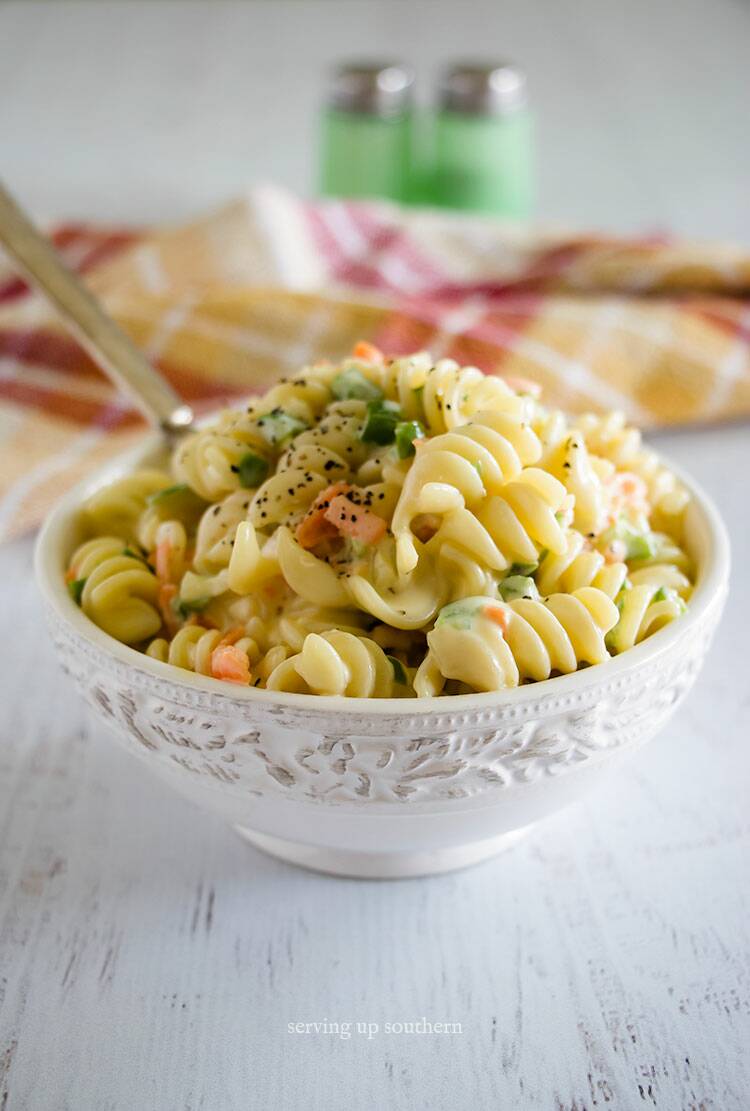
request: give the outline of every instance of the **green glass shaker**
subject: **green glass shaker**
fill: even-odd
[[[409,197],[412,161],[413,105],[414,75],[408,67],[393,63],[355,63],[341,66],[334,72],[322,122],[320,178],[321,193],[350,198],[377,197],[403,201]]]
[[[439,90],[439,106],[435,121],[431,200],[438,205],[493,214],[511,218],[523,218],[530,214],[533,203],[534,184],[532,118],[526,102],[526,81],[520,70],[509,64],[485,64],[467,63],[453,66],[443,74]]]

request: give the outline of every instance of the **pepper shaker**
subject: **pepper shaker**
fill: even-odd
[[[334,72],[322,122],[320,183],[323,194],[344,197],[378,197],[402,201],[409,198],[412,161],[414,76],[411,68],[395,63],[355,63],[340,66]]]
[[[522,218],[530,215],[533,199],[533,180],[532,119],[527,105],[525,76],[516,66],[507,63],[497,64],[462,63],[454,65],[444,73],[439,88],[439,104],[434,127],[434,155],[431,196],[433,203],[446,207],[490,213],[511,218]]]

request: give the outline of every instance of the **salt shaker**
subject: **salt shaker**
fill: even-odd
[[[342,65],[334,72],[322,122],[320,183],[323,194],[344,197],[379,197],[402,201],[409,199],[412,163],[414,75],[410,68],[396,63],[355,63]]]
[[[441,206],[490,213],[511,218],[523,218],[530,214],[533,201],[533,181],[532,118],[527,104],[525,76],[515,65],[463,63],[453,66],[444,73],[439,88],[439,105],[435,120],[431,200]]]

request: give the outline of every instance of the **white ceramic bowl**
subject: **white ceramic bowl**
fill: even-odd
[[[505,692],[413,700],[361,700],[288,694],[236,687],[155,661],[116,641],[90,622],[70,598],[63,577],[69,556],[81,537],[76,510],[91,491],[155,457],[157,442],[152,439],[64,498],[45,524],[36,547],[36,570],[60,661],[97,714],[129,749],[186,796],[221,815],[253,844],[287,860],[327,872],[365,877],[401,877],[440,872],[481,861],[516,839],[540,819],[579,797],[660,729],[693,684],[721,614],[728,584],[730,543],[714,505],[690,480],[681,476],[694,496],[687,522],[688,544],[699,571],[688,613],[630,651],[602,665]]]

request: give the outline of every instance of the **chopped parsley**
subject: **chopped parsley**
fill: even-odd
[[[182,495],[190,491],[190,487],[186,484],[182,483],[172,485],[154,493],[147,498],[147,503],[151,505],[157,505],[168,499],[172,498],[176,495]]]
[[[207,503],[189,485],[182,483],[167,487],[150,496],[147,500],[149,506],[153,509],[160,520],[178,519],[189,526],[195,524],[206,508]]]
[[[307,428],[307,423],[278,407],[258,419],[257,424],[258,429],[266,441],[272,446],[282,445]]]
[[[499,583],[498,587],[501,597],[506,602],[522,598],[535,601],[539,600],[539,592],[535,582],[532,578],[517,574],[508,576]]]
[[[362,400],[370,402],[382,400],[383,392],[379,387],[372,383],[358,370],[353,367],[337,374],[331,382],[331,391],[334,397],[339,400]]]
[[[444,624],[448,624],[457,629],[468,629],[472,627],[475,617],[486,603],[486,598],[477,597],[460,600],[449,604],[441,608],[435,623],[436,628]]]
[[[675,589],[662,586],[655,593],[652,598],[652,603],[665,601],[677,606],[680,612],[685,612],[687,607],[684,601]]]
[[[405,459],[410,456],[415,454],[415,448],[414,441],[423,438],[426,434],[422,425],[417,421],[399,421],[395,428],[395,443],[399,459]]]
[[[397,684],[406,685],[407,683],[407,676],[404,668],[401,662],[396,657],[388,655],[387,658],[391,664],[394,675],[394,680]]]
[[[361,434],[361,439],[366,442],[382,445],[393,443],[396,433],[396,428],[400,421],[400,409],[396,403],[389,401],[378,400],[368,402],[366,422]]]
[[[83,591],[86,582],[86,578],[74,579],[68,583],[68,589],[71,596],[75,603],[80,606]]]
[[[265,480],[269,472],[269,464],[264,458],[252,452],[248,452],[239,460],[238,469],[239,481],[242,486],[248,488],[256,488]]]
[[[656,554],[656,541],[654,535],[649,532],[641,532],[636,529],[624,518],[620,517],[616,524],[602,533],[598,541],[606,547],[616,541],[623,542],[625,550],[625,559],[630,560],[641,560],[652,559]]]
[[[211,597],[204,597],[189,601],[178,597],[173,600],[172,605],[174,612],[182,619],[186,621],[191,614],[201,612],[211,601]]]
[[[515,576],[531,576],[538,568],[538,563],[526,563],[514,562],[509,569],[508,573],[508,577]]]

